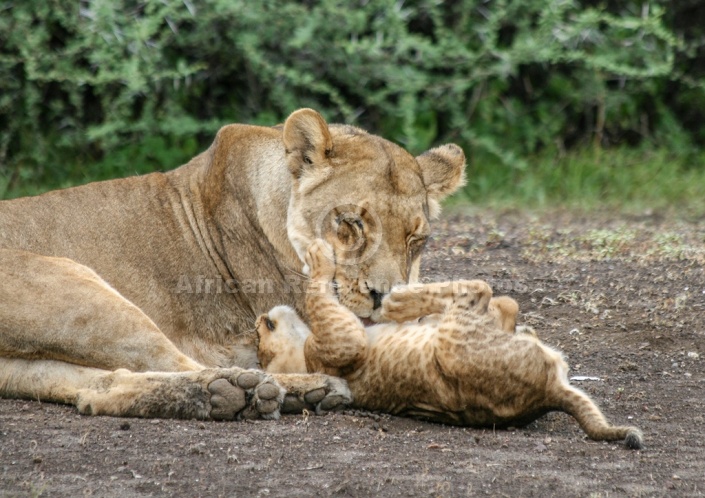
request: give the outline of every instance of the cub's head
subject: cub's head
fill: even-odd
[[[270,373],[307,373],[304,352],[304,343],[311,332],[293,309],[287,306],[277,306],[265,314],[259,316],[255,326],[259,340],[257,354],[262,369]]]
[[[465,180],[465,156],[461,148],[451,143],[432,149],[416,157],[393,143],[354,127],[341,125],[328,125],[319,113],[310,109],[301,109],[289,116],[282,129],[287,165],[292,176],[292,190],[288,209],[287,230],[289,239],[302,262],[308,247],[317,238],[322,238],[334,245],[336,257],[335,282],[340,302],[360,317],[376,321],[380,318],[381,299],[394,285],[417,281],[421,252],[430,233],[429,223],[440,213],[440,201],[463,185]]]

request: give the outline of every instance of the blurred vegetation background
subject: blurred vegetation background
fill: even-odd
[[[455,142],[467,150],[470,180],[465,197],[476,203],[631,207],[657,209],[672,207],[705,211],[705,3],[698,0],[416,0],[208,0],[80,0],[7,0],[0,2],[0,198],[9,198],[89,181],[175,168],[209,145],[217,128],[232,121],[274,125],[296,108],[307,106],[320,110],[328,120],[355,124],[396,141],[416,154],[438,143]]]

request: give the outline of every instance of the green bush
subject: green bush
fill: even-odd
[[[672,210],[684,216],[705,216],[705,168],[692,168],[693,161],[705,165],[705,153],[686,157],[665,149],[616,147],[609,150],[591,149],[573,150],[560,157],[548,151],[530,156],[526,169],[504,168],[496,162],[489,161],[476,165],[471,173],[466,191],[467,197],[479,204],[515,208],[545,208],[557,205],[586,210],[599,209],[622,210],[634,213]]]
[[[230,121],[275,124],[297,107],[317,107],[328,119],[358,124],[418,152],[438,142],[453,141],[465,147],[472,161],[520,171],[531,166],[531,154],[561,153],[576,147],[646,144],[693,155],[704,138],[701,124],[705,110],[705,89],[697,62],[702,62],[703,8],[696,2],[639,1],[513,0],[400,1],[168,0],[145,2],[130,0],[85,0],[78,2],[26,0],[0,4],[0,158],[0,195],[11,196],[73,183],[171,168],[186,160],[211,140],[216,128]]]

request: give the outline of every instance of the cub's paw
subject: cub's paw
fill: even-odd
[[[412,284],[394,287],[388,295],[382,300],[381,321],[389,321],[401,323],[418,319],[425,316],[437,313],[441,313],[444,309],[444,302],[438,295],[428,292],[428,286],[424,284]]]
[[[329,280],[333,278],[335,273],[335,256],[332,248],[328,243],[321,239],[316,239],[308,248],[305,258],[305,264],[310,270],[311,278],[318,279]]]
[[[492,298],[493,292],[491,286],[486,281],[480,280],[459,280],[450,282],[448,284],[454,296],[467,296],[482,301],[488,301]]]
[[[335,377],[318,374],[310,374],[310,377],[313,382],[310,386],[296,388],[287,392],[281,408],[281,412],[291,414],[300,413],[305,409],[320,414],[323,412],[339,410],[348,406],[353,402],[353,397],[345,380]]]
[[[239,370],[231,375],[218,378],[208,384],[208,390],[210,394],[210,418],[217,420],[250,419],[262,418],[267,419],[278,419],[281,406],[284,400],[285,390],[270,376],[263,372],[256,370]]]

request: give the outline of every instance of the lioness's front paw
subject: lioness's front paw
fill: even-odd
[[[120,369],[96,378],[92,386],[79,390],[76,401],[79,412],[84,414],[135,417],[148,417],[190,419],[207,419],[228,420],[259,417],[271,419],[279,417],[279,411],[285,392],[271,376],[260,370],[224,369],[211,369],[189,372],[132,372]]]
[[[212,381],[208,386],[208,390],[211,394],[210,401],[211,408],[209,416],[217,420],[252,419],[256,418],[275,419],[279,418],[279,411],[284,399],[285,390],[277,384],[273,378],[265,373],[257,370],[243,370],[235,373],[228,378],[219,378]]]
[[[305,258],[305,263],[310,269],[312,279],[332,279],[335,273],[335,258],[332,247],[328,243],[321,239],[316,239],[308,248]]]
[[[325,411],[332,411],[344,408],[352,402],[353,398],[346,381],[337,377],[325,376],[325,379],[321,386],[307,391],[299,391],[287,392],[281,408],[281,413],[300,413],[305,409],[312,411],[318,414]]]

